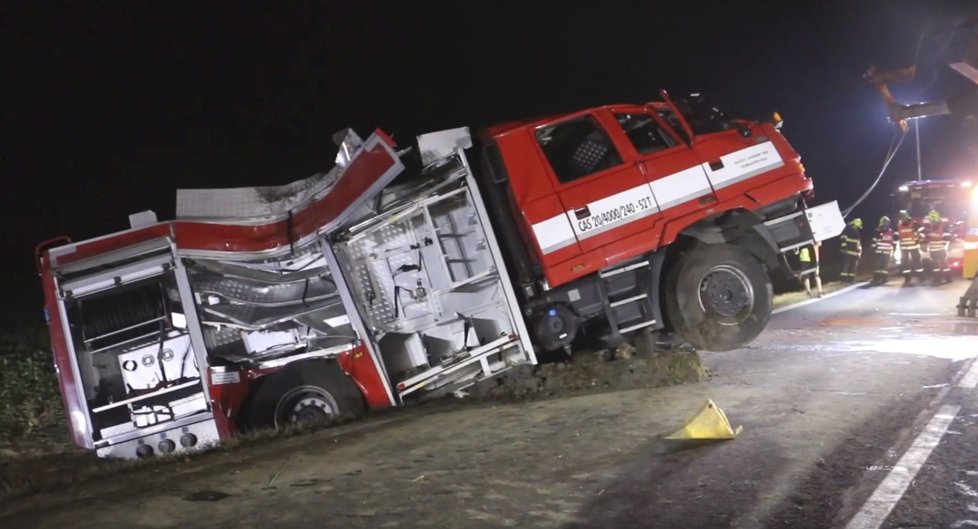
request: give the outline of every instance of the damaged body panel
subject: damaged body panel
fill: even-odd
[[[392,188],[389,204],[358,225],[337,234],[333,247],[339,266],[349,281],[354,308],[358,308],[368,333],[374,340],[401,397],[423,389],[427,391],[444,387],[456,390],[519,364],[535,360],[510,281],[477,188],[461,150],[430,163],[421,174],[427,184],[421,191]]]
[[[42,254],[40,262],[49,308],[62,325],[51,333],[76,443],[109,457],[139,457],[194,448],[218,441],[243,428],[321,415],[329,416],[400,404],[405,397],[438,394],[456,390],[521,363],[536,362],[505,267],[472,176],[458,144],[426,152],[433,157],[418,177],[403,183],[392,183],[405,167],[382,132],[363,141],[344,130],[334,170],[281,186],[177,191],[177,220],[156,224],[152,212],[131,217],[134,229],[89,241],[55,247]],[[421,142],[465,141],[467,135],[436,135]]]

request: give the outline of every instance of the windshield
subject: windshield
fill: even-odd
[[[901,189],[897,195],[897,210],[907,210],[911,217],[918,218],[925,217],[932,209],[937,211],[951,222],[967,219],[969,203],[967,190],[963,190],[958,182],[923,187],[911,186],[905,190]]]

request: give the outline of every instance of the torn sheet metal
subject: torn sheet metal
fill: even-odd
[[[177,221],[258,225],[285,220],[294,219],[297,228],[330,231],[340,224],[356,209],[394,179],[405,168],[386,139],[378,131],[363,141],[351,130],[345,130],[340,143],[336,166],[328,172],[316,174],[307,178],[282,185],[233,188],[178,189],[176,211]],[[307,235],[299,232],[298,237]]]

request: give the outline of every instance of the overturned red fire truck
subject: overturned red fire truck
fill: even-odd
[[[814,186],[777,124],[729,118],[694,95],[674,101],[664,91],[660,102],[612,105],[483,129],[475,139],[465,127],[418,136],[417,147],[401,150],[380,130],[363,140],[350,130],[337,135],[338,152],[334,169],[284,186],[177,191],[177,219],[160,223],[151,211],[130,215],[131,229],[80,242],[60,238],[40,244],[37,254],[54,357],[74,442],[107,457],[150,457],[207,447],[243,429],[280,426],[397,405],[415,397],[451,394],[522,363],[535,363],[540,352],[567,350],[584,334],[614,345],[640,329],[672,331],[702,349],[727,350],[747,344],[763,330],[771,314],[771,273],[792,272],[784,255],[795,248],[838,235],[845,226],[835,202],[808,208]],[[478,152],[479,168],[470,167],[467,151]]]

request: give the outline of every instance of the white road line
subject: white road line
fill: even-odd
[[[821,298],[813,298],[772,310],[772,315],[787,311],[821,301],[839,295],[843,294],[865,285],[869,282],[860,282],[841,289],[837,290],[825,295]]]
[[[978,384],[978,361],[973,362],[970,368],[965,375],[961,379],[957,385],[958,387],[969,388],[975,388]]]
[[[878,529],[901,498],[912,481],[939,442],[960,409],[959,405],[942,405],[923,430],[914,440],[912,444],[855,516],[847,524],[846,529]]]

